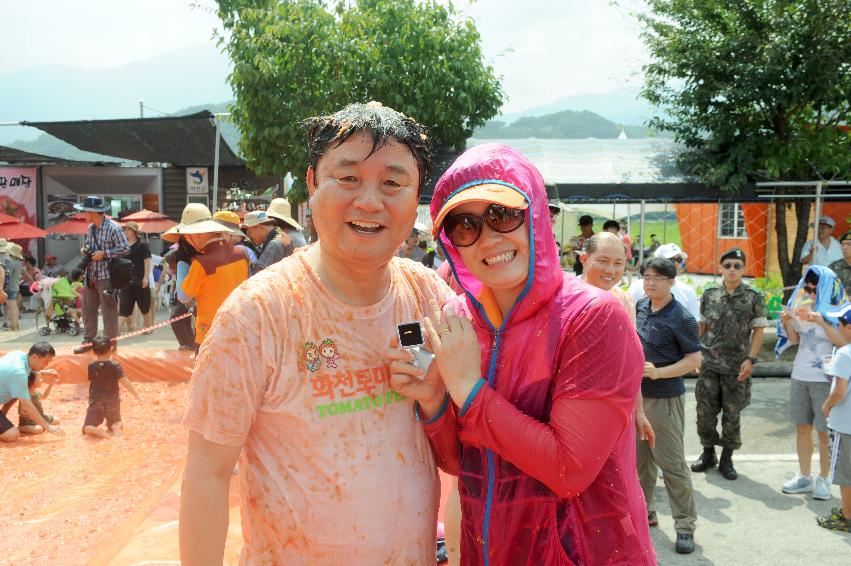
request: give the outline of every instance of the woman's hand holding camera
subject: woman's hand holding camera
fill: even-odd
[[[481,377],[481,352],[477,336],[470,320],[442,312],[436,301],[431,300],[432,316],[424,318],[424,325],[436,358],[431,367],[438,366],[440,375],[454,402],[460,406],[466,401],[470,393]]]

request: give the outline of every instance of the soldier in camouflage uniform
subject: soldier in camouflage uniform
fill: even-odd
[[[843,234],[839,239],[842,252],[843,258],[832,263],[828,266],[837,276],[842,282],[847,293],[851,294],[851,268],[851,230]]]
[[[741,281],[745,265],[745,254],[740,248],[734,248],[722,254],[720,263],[723,276],[722,284],[707,289],[701,299],[701,313],[703,320],[699,323],[703,360],[696,387],[697,428],[704,453],[690,466],[693,472],[702,472],[718,464],[720,473],[728,480],[735,480],[737,475],[732,462],[732,453],[741,446],[740,413],[750,402],[751,381],[750,377],[762,342],[764,327],[768,326],[763,296]],[[716,429],[719,411],[722,415],[722,431],[720,437]],[[722,446],[720,463],[715,456],[715,444]]]

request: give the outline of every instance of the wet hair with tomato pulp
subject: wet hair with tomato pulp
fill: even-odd
[[[360,132],[366,133],[373,141],[371,155],[393,140],[407,147],[417,163],[419,175],[418,195],[429,179],[431,172],[432,149],[426,128],[411,118],[391,108],[376,102],[351,104],[330,115],[312,117],[302,121],[300,126],[307,131],[308,155],[309,165],[315,173],[320,159],[327,151],[343,144],[354,134]]]

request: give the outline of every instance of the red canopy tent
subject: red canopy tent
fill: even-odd
[[[68,219],[47,229],[48,233],[67,235],[85,235],[88,230],[89,223],[86,219],[83,213],[78,213],[68,217]]]

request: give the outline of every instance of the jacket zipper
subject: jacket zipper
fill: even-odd
[[[494,454],[490,449],[486,449],[487,470],[486,501],[483,522],[483,561],[485,566],[489,566],[489,531],[494,479]],[[500,330],[496,329],[493,337],[491,358],[488,370],[487,384],[493,388],[496,366],[496,361],[498,353],[498,346],[500,335]]]

